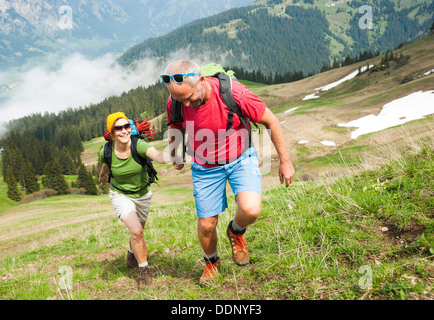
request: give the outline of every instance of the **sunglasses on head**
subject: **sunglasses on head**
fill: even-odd
[[[173,79],[174,82],[179,84],[184,82],[184,77],[187,76],[193,76],[195,75],[202,76],[198,73],[177,73],[179,74],[167,75],[162,75],[160,76],[164,84],[170,84],[171,79]]]
[[[127,130],[131,128],[131,124],[129,123],[128,123],[124,125],[115,126],[113,127],[115,131],[123,131],[121,130],[125,129]]]

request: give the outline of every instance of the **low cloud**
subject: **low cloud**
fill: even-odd
[[[0,73],[0,83],[6,83],[8,78],[19,79],[14,81],[18,86],[12,90],[9,97],[0,102],[0,135],[5,132],[4,126],[8,121],[39,113],[55,113],[72,108],[86,107],[92,104],[96,104],[111,96],[116,96],[140,86],[146,87],[156,82],[168,62],[183,59],[191,59],[202,65],[210,62],[208,54],[192,57],[188,49],[181,49],[170,55],[165,62],[161,61],[157,62],[157,58],[145,58],[138,62],[133,71],[118,64],[114,55],[108,54],[98,58],[90,59],[79,53],[75,53],[63,58],[56,56],[47,57],[47,62],[34,67],[18,74],[17,72],[11,73],[6,72]],[[218,63],[224,61],[223,57],[217,61],[212,61]],[[58,66],[54,68],[49,66],[54,64]]]
[[[36,113],[54,113],[71,108],[85,107],[101,101],[110,96],[119,95],[123,92],[141,86],[147,86],[156,82],[158,78],[158,73],[155,61],[148,59],[141,60],[133,71],[121,66],[115,61],[115,57],[110,54],[91,60],[78,53],[61,60],[59,67],[54,70],[47,67],[38,66],[23,73],[20,77],[19,86],[13,90],[11,95],[0,107],[2,115],[2,121],[7,121]],[[3,74],[0,78],[7,76]]]

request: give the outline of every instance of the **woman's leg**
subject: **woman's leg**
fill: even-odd
[[[123,220],[124,224],[126,225],[130,232],[130,238],[129,240],[130,246],[139,265],[147,261],[147,251],[146,244],[143,233],[143,229],[146,222],[140,222],[137,216],[136,212],[130,212]]]

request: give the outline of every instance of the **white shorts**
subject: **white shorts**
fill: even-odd
[[[151,190],[139,198],[131,198],[121,193],[110,190],[109,194],[109,198],[117,215],[122,221],[126,218],[128,214],[135,211],[137,215],[140,222],[146,222],[150,208],[152,194]]]

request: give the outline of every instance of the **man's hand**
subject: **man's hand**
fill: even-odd
[[[284,161],[286,162],[281,162],[279,169],[279,175],[280,181],[281,183],[285,182],[287,188],[292,182],[294,177],[295,171],[295,170],[291,162],[292,161]]]

